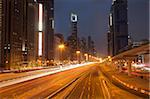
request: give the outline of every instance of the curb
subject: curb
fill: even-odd
[[[132,89],[132,90],[140,92],[142,94],[150,95],[150,94],[149,90],[142,89],[129,84],[122,81],[121,80],[114,76],[111,77],[120,83],[128,88]]]

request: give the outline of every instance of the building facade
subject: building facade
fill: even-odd
[[[36,0],[37,2],[43,4],[43,26],[44,24],[43,29],[43,33],[42,40],[43,38],[42,42],[43,40],[42,47],[43,45],[42,58],[44,60],[53,60],[54,58],[54,0]]]
[[[27,20],[27,24],[26,22],[27,26],[27,32],[26,30],[27,34],[27,41],[26,39],[27,43],[26,41],[27,51],[27,61],[30,63],[35,63],[35,62],[38,58],[38,22],[39,14],[38,16],[39,12],[38,13],[39,9],[39,6],[37,2],[34,2],[34,0],[28,0],[27,5],[27,18],[26,16]]]
[[[38,53],[39,34],[38,36],[39,29],[38,31],[39,25],[39,2],[36,0],[0,0],[0,68],[8,69],[21,67],[22,66],[27,65],[31,62],[34,62],[39,58]],[[53,45],[53,31],[54,27],[53,10],[53,1],[51,0],[52,1],[46,0],[48,1],[43,1],[46,3],[40,2],[44,4],[43,14],[43,18],[42,20],[44,24],[43,24],[42,28],[44,28],[43,35],[42,41],[43,39],[43,41],[41,45],[44,46],[42,50],[43,54],[43,58],[47,60],[48,59],[52,59],[53,55]]]
[[[64,59],[64,55],[67,55],[65,54],[66,48],[66,46],[62,49],[59,48],[59,45],[64,44],[64,38],[62,34],[55,34],[54,37],[54,60],[57,64],[58,63],[62,60]],[[62,52],[61,53],[61,51],[62,51]]]
[[[127,10],[128,12],[127,4],[127,0],[113,0],[110,13],[109,18],[109,31],[107,37],[108,35],[108,55],[113,56],[121,52],[128,44],[128,17]]]
[[[22,60],[23,60],[22,49],[22,42],[25,38],[25,34],[24,23],[26,20],[24,20],[24,15],[26,7],[23,6],[26,4],[26,1],[14,0],[1,0],[1,11],[0,15],[2,20],[1,25],[1,58],[1,63],[0,63],[2,68],[10,69],[12,67],[19,66]]]

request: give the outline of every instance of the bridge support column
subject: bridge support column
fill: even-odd
[[[131,60],[127,60],[128,70],[128,76],[131,76],[132,69],[131,66],[132,61]]]

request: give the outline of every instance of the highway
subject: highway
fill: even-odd
[[[99,68],[99,64],[92,64],[94,65],[89,65],[70,70],[65,71],[50,75],[39,78],[32,80],[24,82],[17,84],[12,85],[5,87],[0,88],[0,99],[42,99],[46,98],[60,99],[66,98],[69,99],[114,99],[125,99],[125,97],[128,97],[128,99],[139,99],[141,98],[137,96],[119,88],[111,83],[101,72]]]

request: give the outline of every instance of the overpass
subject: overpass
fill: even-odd
[[[137,47],[131,49],[123,52],[113,57],[112,56],[112,60],[115,60],[121,58],[129,57],[133,57],[143,54],[149,54],[150,49],[149,51],[150,45],[150,44],[147,44]]]
[[[147,44],[143,45],[142,45],[138,47],[133,48],[123,52],[111,58],[113,62],[114,61],[120,61],[125,60],[127,62],[128,68],[128,75],[131,75],[131,65],[132,61],[136,59],[139,55],[143,55],[146,56],[146,62],[150,63],[149,62],[150,48],[150,43]]]

